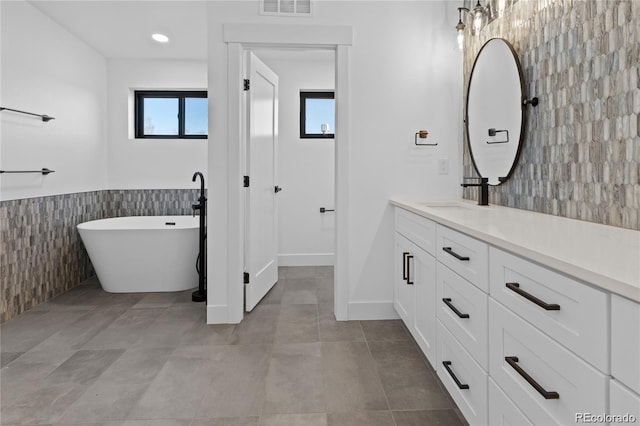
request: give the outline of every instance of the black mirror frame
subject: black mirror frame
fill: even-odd
[[[478,176],[482,177],[479,171],[474,157],[469,134],[469,118],[468,114],[469,108],[469,92],[473,79],[473,75],[479,56],[490,41],[495,40],[500,40],[506,44],[512,54],[518,71],[521,90],[521,101],[520,105],[521,111],[521,122],[520,135],[516,152],[513,162],[507,176],[499,177],[499,182],[496,186],[506,182],[512,176],[517,164],[521,153],[524,140],[524,135],[526,127],[525,122],[526,121],[525,108],[527,104],[527,98],[525,95],[525,89],[524,76],[519,58],[513,46],[505,39],[497,37],[489,39],[485,42],[477,54],[470,74],[466,92],[464,120],[466,142],[475,172]]]

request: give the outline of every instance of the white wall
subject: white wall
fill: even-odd
[[[107,181],[106,154],[106,61],[102,56],[24,1],[2,1],[1,6],[1,46],[2,66],[0,102],[2,106],[52,116],[56,119],[46,123],[37,118],[0,111],[1,130],[0,139],[0,168],[4,170],[38,170],[44,167],[57,171],[47,176],[39,174],[17,175],[0,174],[0,199],[6,200],[104,189]]]
[[[334,53],[329,51],[258,51],[254,52],[279,76],[279,128],[278,185],[284,189],[278,195],[278,222],[279,266],[319,265],[333,265],[335,218],[334,213],[320,214],[319,207],[334,208],[334,139],[301,139],[299,130],[300,90],[334,90]]]
[[[133,139],[132,109],[133,105],[132,89],[175,90],[207,90],[207,61],[109,59],[108,65],[108,184],[110,189],[166,189],[195,187],[191,181],[194,171],[201,171],[207,176],[207,139]]]
[[[353,27],[354,41],[350,49],[349,116],[350,120],[348,177],[349,187],[349,219],[347,229],[349,244],[349,319],[392,316],[393,286],[393,211],[388,202],[392,196],[410,196],[424,199],[460,197],[460,169],[462,145],[462,93],[461,54],[456,50],[455,35],[452,27],[457,21],[457,3],[444,1],[407,2],[399,1],[316,1],[314,18],[299,19],[259,16],[256,2],[210,2],[208,11],[209,89],[224,92],[225,96],[214,100],[211,116],[216,122],[227,123],[226,83],[228,70],[236,70],[237,64],[228,64],[222,28],[223,23],[257,23],[349,25]],[[238,198],[227,190],[226,159],[229,145],[238,141],[226,141],[226,129],[221,128],[210,134],[209,171],[216,176],[215,195],[234,203]],[[227,291],[218,289],[237,279],[218,272],[209,279],[214,288],[208,302],[210,307],[226,307]],[[221,245],[210,240],[209,271],[225,267],[238,252],[224,253]],[[225,212],[213,212],[208,223],[217,222],[209,232],[219,238],[236,238],[223,230],[231,220]],[[414,132],[424,128],[430,132],[429,140],[440,143],[436,148],[413,147]],[[438,158],[449,158],[451,171],[448,176],[437,175]]]

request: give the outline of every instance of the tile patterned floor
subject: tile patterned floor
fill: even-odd
[[[257,308],[238,325],[205,325],[204,305],[190,302],[191,291],[175,293],[105,294],[94,279],[0,326],[1,373],[0,418],[1,425],[24,425],[221,426],[417,426],[464,424],[457,409],[400,321],[367,321],[335,322],[333,315],[333,272],[331,267],[280,268],[279,281]]]

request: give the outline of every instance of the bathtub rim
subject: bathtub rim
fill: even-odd
[[[91,220],[76,225],[77,230],[96,231],[141,231],[145,230],[164,231],[199,228],[199,217],[188,215],[141,215],[137,216],[121,216]],[[147,222],[157,221],[157,224],[153,226],[139,226],[143,223]],[[175,225],[170,225],[165,222],[175,222]],[[103,226],[107,224],[112,226]]]

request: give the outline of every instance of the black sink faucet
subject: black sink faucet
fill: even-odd
[[[489,192],[488,189],[488,178],[480,177],[478,178],[474,177],[462,178],[464,179],[475,179],[481,181],[478,183],[462,183],[461,186],[464,187],[479,187],[478,194],[478,205],[482,205],[484,206],[488,205]]]

